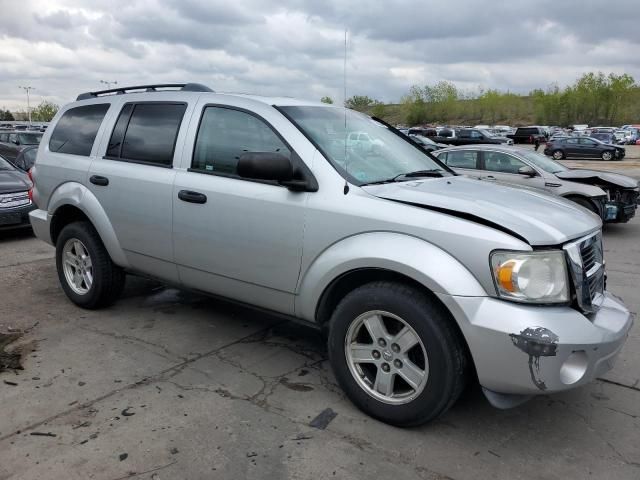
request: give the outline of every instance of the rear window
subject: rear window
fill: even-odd
[[[82,106],[69,109],[65,112],[57,123],[55,127],[49,142],[49,149],[53,152],[87,156],[90,155],[98,130],[110,105],[111,104],[95,104]]]
[[[107,150],[107,157],[109,158],[168,167],[172,166],[174,151],[178,133],[186,108],[186,104],[180,103],[138,103],[125,105],[122,110],[114,128]]]

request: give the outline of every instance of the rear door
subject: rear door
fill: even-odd
[[[473,178],[481,178],[481,173],[479,169],[479,153],[475,150],[468,150],[453,150],[441,152],[436,151],[432,153],[434,155],[440,160],[458,173]]]
[[[581,152],[579,144],[579,138],[568,138],[560,142],[566,156],[574,157],[581,156]]]
[[[131,266],[148,274],[171,281],[178,281],[177,270],[173,263],[172,224],[172,195],[175,172],[173,168],[174,156],[179,157],[186,127],[182,123],[189,104],[182,102],[151,101],[134,101],[123,103],[112,131],[103,140],[100,153],[90,167],[88,187],[96,197],[105,211]]]

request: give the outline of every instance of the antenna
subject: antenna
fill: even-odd
[[[347,134],[347,109],[346,105],[347,97],[347,49],[348,31],[345,26],[344,37],[344,49],[343,72],[343,91],[344,127],[344,154],[345,168],[347,175],[348,173],[347,141],[348,132]],[[344,195],[347,195],[349,191],[349,187],[347,179],[345,177]]]

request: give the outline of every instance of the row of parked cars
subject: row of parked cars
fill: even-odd
[[[542,183],[560,183],[563,194],[577,188],[545,162],[556,164],[545,156],[529,157],[511,145],[465,145],[426,152],[422,146],[383,121],[335,106],[292,99],[217,93],[199,84],[162,84],[84,93],[60,110],[41,141],[26,198],[38,206],[28,214],[36,236],[55,246],[59,282],[70,301],[86,309],[102,308],[118,300],[128,274],[149,276],[178,287],[224,297],[309,324],[326,332],[329,358],[336,379],[353,403],[373,417],[398,426],[416,425],[439,417],[454,404],[469,381],[478,382],[490,403],[505,409],[533,396],[567,390],[588,383],[611,368],[633,324],[631,312],[606,289],[600,218],[571,200],[541,193]],[[533,188],[518,187],[497,177],[504,169],[532,180]],[[614,188],[584,198],[601,198],[606,212],[618,198]],[[628,188],[637,199],[637,186]]]

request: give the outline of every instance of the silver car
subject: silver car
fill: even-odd
[[[537,152],[516,147],[489,145],[476,145],[443,149],[433,153],[437,158],[460,174],[470,177],[493,182],[510,184],[537,189],[566,198],[590,210],[607,222],[628,222],[636,213],[639,191],[638,181],[630,177],[616,173],[582,169],[571,169]]]
[[[84,308],[102,308],[117,300],[128,274],[142,274],[182,288],[228,297],[326,330],[329,357],[337,380],[356,406],[382,421],[401,426],[416,425],[440,416],[454,404],[468,380],[478,381],[494,406],[509,407],[533,395],[557,392],[583,385],[611,368],[633,323],[627,307],[606,291],[600,219],[571,202],[536,192],[497,186],[459,176],[393,128],[360,113],[315,102],[215,93],[200,84],[142,86],[83,94],[59,111],[43,138],[32,173],[35,183],[31,194],[38,207],[29,215],[37,237],[56,246],[56,262],[60,284],[71,301]],[[377,146],[375,152],[350,146],[346,140],[351,132],[365,133]]]

